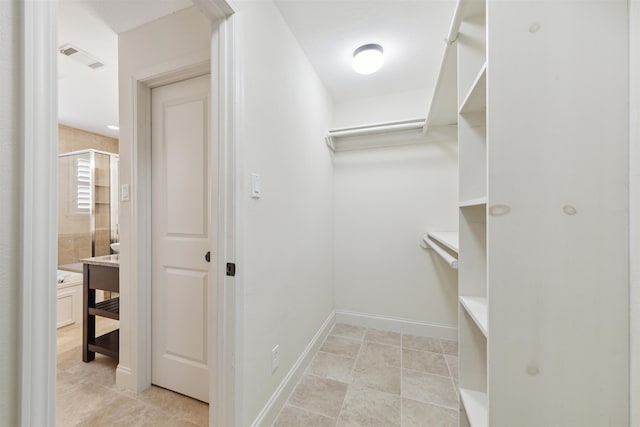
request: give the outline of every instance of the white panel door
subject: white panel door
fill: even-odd
[[[209,398],[208,345],[207,341],[209,320],[208,303],[210,264],[204,259],[211,246],[209,200],[209,111],[210,77],[207,75],[152,89],[152,363],[152,383],[206,402]]]

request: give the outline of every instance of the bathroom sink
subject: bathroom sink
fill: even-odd
[[[119,253],[120,244],[119,242],[117,243],[111,243],[110,246],[114,253]]]

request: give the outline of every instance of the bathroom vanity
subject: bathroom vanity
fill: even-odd
[[[118,360],[119,356],[119,328],[103,335],[96,337],[96,316],[104,317],[119,320],[119,297],[113,297],[96,303],[96,290],[119,293],[119,254],[82,259],[83,267],[83,362],[89,362],[95,359],[95,352],[100,353]]]

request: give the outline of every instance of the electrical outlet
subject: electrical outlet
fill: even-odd
[[[271,356],[271,367],[272,375],[278,369],[279,365],[279,345],[277,345],[272,349]]]

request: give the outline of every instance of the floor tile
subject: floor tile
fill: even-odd
[[[320,351],[344,356],[354,358],[357,356],[362,342],[357,340],[329,335],[326,339],[323,345],[321,346]]]
[[[402,427],[458,427],[458,411],[453,409],[449,409],[409,399],[402,398]]]
[[[115,385],[115,371],[117,363],[112,359],[97,353],[94,361],[87,363],[82,362],[82,325],[72,325],[67,327],[58,329],[56,403],[56,426],[61,427],[81,426],[102,427],[122,426],[187,427],[208,426],[208,405],[204,403],[170,391],[153,387],[143,394],[138,394]],[[96,328],[99,333],[110,330],[117,325],[117,321],[96,317]]]
[[[368,342],[364,342],[361,349],[358,357],[358,361],[360,364],[375,365],[386,365],[398,367],[401,367],[401,348],[399,347],[380,344]]]
[[[450,374],[444,355],[437,353],[428,352],[409,349],[403,349],[402,356],[402,367],[405,369],[410,369],[443,376],[449,376]]]
[[[401,344],[401,334],[394,332],[377,330],[373,329],[368,329],[364,337],[365,342],[366,341],[389,345],[400,346]]]
[[[139,400],[145,402],[157,408],[170,412],[175,417],[184,420],[188,420],[200,425],[208,425],[209,411],[209,406],[208,404],[157,386],[152,386],[135,397]]]
[[[401,368],[382,364],[377,365],[364,363],[362,360],[357,360],[354,370],[352,384],[358,386],[362,386],[384,392],[399,395],[401,391]]]
[[[350,383],[352,378],[352,370],[354,365],[355,359],[330,353],[321,352],[319,351],[315,356],[308,369],[308,373],[318,376],[346,383]]]
[[[406,348],[423,351],[428,351],[436,353],[442,353],[442,346],[439,339],[434,338],[411,335],[406,335],[405,333],[402,337],[402,344],[403,348]]]
[[[123,427],[164,426],[168,427],[178,425],[178,421],[174,419],[170,413],[158,409],[144,403],[128,397],[120,397],[109,405],[106,409],[99,408],[77,425],[77,427]]]
[[[442,350],[443,348],[443,353],[448,355],[457,356],[458,354],[458,341],[441,340]]]
[[[345,324],[336,324],[330,333],[330,335],[338,336],[355,339],[362,339],[365,333],[366,328],[358,326],[351,325]]]
[[[403,370],[402,375],[402,396],[406,398],[456,409],[458,408],[458,397],[451,378],[445,377],[409,370]]]
[[[297,408],[290,406],[285,406],[281,412],[272,427],[334,427],[337,420],[320,415],[311,413],[302,409]]]
[[[337,427],[358,427],[362,426],[373,427],[391,427],[395,426],[400,427],[401,423],[400,414],[400,396],[386,393],[366,388],[355,387],[351,386],[348,391],[337,423]]]
[[[56,425],[63,427],[70,426],[74,426],[82,422],[98,409],[108,408],[112,403],[121,397],[121,395],[102,386],[94,384],[78,383],[77,387],[67,390],[67,392],[57,395]]]
[[[290,404],[298,408],[302,409],[331,418],[337,418],[344,400],[348,385],[344,383],[311,375],[303,376],[290,398]]]

